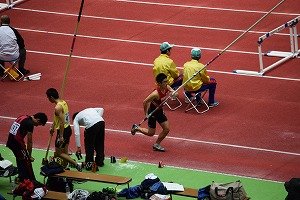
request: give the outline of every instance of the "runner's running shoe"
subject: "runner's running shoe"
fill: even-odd
[[[153,146],[153,150],[158,151],[164,152],[165,150],[166,149],[159,144],[155,143]]]
[[[131,132],[132,135],[135,135],[137,131],[137,129],[140,127],[136,124],[135,123],[132,127]]]

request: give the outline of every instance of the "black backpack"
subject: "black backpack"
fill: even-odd
[[[287,198],[286,196],[286,200],[299,200],[300,198],[300,178],[293,178],[289,181],[285,182],[284,187],[285,185],[285,188],[288,193]]]
[[[73,191],[74,187],[72,180],[66,178],[58,177],[50,177],[52,176],[48,177],[46,184],[47,189],[53,191],[62,192],[66,192],[66,185],[68,184],[71,193]]]

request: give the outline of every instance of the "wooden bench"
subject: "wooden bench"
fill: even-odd
[[[66,200],[68,199],[66,195],[66,193],[53,191],[48,191],[47,194],[41,199],[48,200]],[[10,192],[7,194],[13,195],[15,195],[11,192]],[[12,198],[15,199],[15,196]]]
[[[85,181],[92,181],[106,183],[112,184],[121,185],[127,184],[128,189],[129,188],[129,184],[132,180],[132,178],[119,176],[110,175],[102,174],[87,172],[83,172],[67,170],[63,172],[58,174],[52,175],[52,177],[62,177],[67,178],[72,180]],[[44,181],[45,183],[45,178]]]
[[[180,192],[173,192],[171,193],[171,197],[172,199],[172,195],[184,196],[194,198],[198,198],[198,189],[188,188],[184,188],[184,191]]]

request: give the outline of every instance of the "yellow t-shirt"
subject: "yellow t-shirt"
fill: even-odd
[[[204,65],[196,60],[192,59],[192,60],[187,62],[184,64],[183,73],[183,81],[184,83],[188,80],[196,73],[201,70],[203,70],[199,73],[192,79],[188,82],[186,83],[184,87],[186,91],[195,91],[199,90],[203,83],[209,83],[210,78],[207,74],[207,72],[206,67],[204,70]]]
[[[174,81],[174,79],[177,79],[179,75],[179,71],[177,70],[176,65],[172,59],[171,60],[167,54],[161,54],[154,60],[154,64],[153,71],[154,79],[158,74],[163,73],[167,76],[168,85],[172,85]]]
[[[69,126],[70,124],[70,118],[69,111],[67,103],[63,100],[62,101],[57,103],[58,105],[62,106],[65,120],[64,126],[65,128]],[[59,123],[59,116],[56,116],[54,113],[54,121],[55,127],[53,128],[58,129],[60,128]]]

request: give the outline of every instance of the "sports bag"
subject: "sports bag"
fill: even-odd
[[[212,182],[210,189],[210,196],[211,200],[247,200],[251,198],[247,197],[247,194],[244,189],[241,182],[239,181],[235,181],[237,182],[223,183],[218,183]]]
[[[284,185],[285,188],[288,193],[288,194],[285,200],[295,200],[300,199],[300,178],[294,178],[290,179],[290,181],[285,182]]]
[[[64,170],[63,166],[62,166],[56,162],[53,161],[41,167],[41,171],[40,174],[44,176],[49,176],[60,173],[64,172]]]

